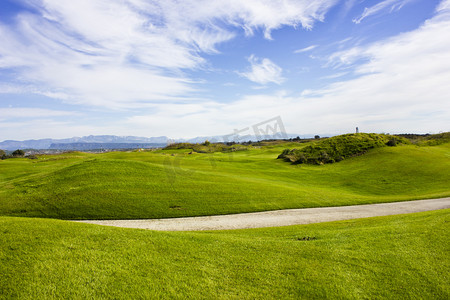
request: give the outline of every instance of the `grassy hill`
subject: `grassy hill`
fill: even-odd
[[[265,142],[248,145],[177,145],[164,150],[137,152],[116,152],[97,154],[75,152],[56,155],[38,155],[36,159],[13,158],[0,161],[0,299],[133,299],[176,298],[209,299],[356,299],[446,299],[450,298],[449,271],[449,209],[422,213],[288,227],[214,232],[160,232],[99,226],[51,219],[99,219],[154,218],[221,214],[278,209],[374,203],[449,196],[450,145],[443,136],[393,147],[370,147],[364,150],[364,155],[349,155],[338,163],[318,165],[304,164],[289,164],[277,158],[284,149],[305,149],[334,144],[323,141]]]
[[[406,138],[416,145],[427,146],[431,146],[438,145],[450,142],[450,132],[442,132],[444,133],[434,134],[426,134],[422,135],[416,134],[402,134],[399,136]]]
[[[347,134],[321,140],[310,144],[300,149],[286,149],[277,157],[296,164],[301,164],[305,163],[310,164],[322,164],[338,162],[348,158],[364,154],[369,150],[372,149],[388,146],[395,146],[398,144],[409,144],[410,142],[406,139],[401,137],[370,133],[358,133],[354,134]]]
[[[203,153],[194,152],[188,148],[140,152],[115,152],[100,154],[91,154],[75,152],[58,155],[41,155],[38,159],[14,158],[0,161],[0,215],[76,219],[158,218],[223,214],[293,208],[331,206],[397,201],[450,196],[448,185],[450,181],[450,144],[446,143],[435,146],[402,145],[397,147],[382,147],[369,150],[365,155],[352,157],[336,164],[314,165],[291,165],[275,158],[286,148],[305,149],[315,143],[277,142],[245,146],[245,151],[210,152],[202,148]]]
[[[7,299],[141,299],[170,298],[213,299],[448,299],[450,295],[449,275],[450,265],[448,257],[450,233],[448,228],[450,209],[432,212],[279,228],[214,232],[174,232],[170,233],[108,227],[45,219],[0,217],[0,297]],[[308,236],[316,239],[303,240]]]

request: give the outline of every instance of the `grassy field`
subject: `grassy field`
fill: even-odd
[[[91,225],[58,220],[9,217],[0,217],[0,297],[8,299],[150,299],[161,298],[226,299],[450,299],[450,262],[448,258],[450,251],[450,209],[431,212],[278,228],[213,232],[158,232]],[[303,241],[305,237],[315,238]]]
[[[289,227],[213,232],[160,232],[99,226],[52,219],[102,219],[157,218],[221,214],[279,209],[387,202],[450,196],[450,143],[428,139],[421,143],[372,149],[363,155],[324,165],[294,165],[277,158],[284,149],[301,149],[313,143],[261,143],[251,146],[232,146],[233,153],[211,152],[211,145],[198,145],[194,151],[188,148],[137,152],[116,152],[93,154],[75,152],[56,155],[41,155],[37,159],[13,158],[0,161],[0,299],[143,299],[166,298],[217,299],[450,299],[449,223],[450,210]]]
[[[284,149],[306,147],[308,143],[285,143],[247,148],[249,150],[226,153],[191,153],[190,149],[161,150],[145,152],[114,152],[101,154],[69,153],[58,155],[41,156],[37,159],[15,158],[0,161],[0,215],[70,219],[101,219],[156,218],[223,214],[293,208],[331,206],[398,201],[450,196],[448,184],[450,180],[450,143],[432,146],[403,145],[395,147],[386,147],[370,150],[364,155],[347,159],[338,163],[322,165],[292,165],[276,158]]]

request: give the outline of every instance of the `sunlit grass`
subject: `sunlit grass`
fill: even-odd
[[[41,156],[38,160],[20,159],[8,159],[0,162],[0,215],[44,217],[76,219],[156,218],[236,213],[291,208],[346,205],[395,201],[449,196],[450,168],[450,144],[430,147],[403,146],[374,149],[364,155],[333,164],[319,166],[309,165],[292,165],[276,158],[283,149],[291,144],[263,147],[232,153],[198,153],[188,154],[190,150],[162,150],[147,152],[116,152],[101,154],[71,153],[52,156]]]
[[[388,299],[448,299],[450,295],[449,275],[450,265],[448,255],[450,251],[449,236],[450,209],[431,212],[278,228],[213,232],[177,232],[169,233],[99,226],[55,220],[7,217],[0,217],[0,296],[9,299],[131,299],[175,298],[210,299]]]

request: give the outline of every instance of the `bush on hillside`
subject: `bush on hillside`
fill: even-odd
[[[13,157],[23,157],[25,154],[26,153],[22,150],[18,149],[16,150],[12,153]]]
[[[232,152],[239,151],[248,150],[248,147],[243,145],[237,144],[233,144],[227,145],[223,143],[210,143],[209,141],[205,141],[205,142],[201,144],[183,143],[178,143],[169,145],[163,149],[167,150],[184,149],[189,149],[195,152],[200,153],[204,153],[225,152]]]
[[[175,143],[167,145],[164,149],[167,150],[184,149],[192,149],[192,148],[194,144],[188,143]]]
[[[286,149],[277,157],[280,159],[291,162],[295,164],[301,164],[305,163],[310,164],[322,164],[338,162],[350,157],[360,155],[373,148],[383,147],[387,145],[394,146],[400,143],[409,143],[406,139],[399,137],[394,137],[382,134],[364,133],[359,133],[355,134],[348,134],[337,136],[313,143],[301,149]]]
[[[389,140],[386,144],[387,146],[391,146],[392,147],[397,145],[397,139],[395,138],[393,138]]]
[[[420,146],[434,146],[439,145],[450,142],[450,132],[442,132],[444,133],[434,134],[399,134],[398,136],[406,138],[409,140],[414,144],[416,144]]]
[[[439,145],[450,142],[450,132],[446,132],[437,134],[430,135],[425,137],[424,140],[419,142],[418,144],[424,146],[434,146]]]

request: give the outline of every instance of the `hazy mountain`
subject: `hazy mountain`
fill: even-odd
[[[256,141],[264,139],[269,139],[294,138],[300,136],[296,134],[288,134],[283,136],[271,135],[262,136],[248,135],[241,136],[237,135],[207,136],[191,138],[192,139],[171,139],[165,136],[153,137],[119,136],[111,135],[93,135],[81,137],[75,137],[63,139],[50,139],[28,140],[23,141],[7,140],[0,142],[0,149],[8,150],[25,149],[51,149],[72,150],[95,149],[107,148],[108,149],[143,148],[162,147],[168,143],[180,142],[201,143],[208,139],[211,142],[237,142]],[[314,135],[300,135],[303,138],[309,138]]]
[[[81,142],[79,143],[52,143],[49,148],[53,150],[63,150],[67,151],[71,150],[82,151],[97,150],[106,149],[110,150],[127,149],[146,149],[166,147],[167,143],[91,143]]]
[[[293,138],[300,137],[301,139],[314,137],[314,135],[308,135],[288,134],[284,135],[278,134],[280,135],[274,134],[276,135],[264,135],[260,136],[250,135],[231,135],[213,136],[209,136],[197,137],[189,139],[181,139],[174,141],[177,142],[202,143],[206,140],[213,142],[241,142],[266,140],[277,139]]]
[[[125,136],[103,135],[95,136],[91,135],[89,136],[79,137],[75,137],[63,139],[50,139],[28,140],[22,141],[6,140],[0,143],[0,149],[8,150],[25,149],[49,149],[52,144],[58,144],[85,143],[114,144],[114,143],[127,144],[167,144],[168,138],[164,136],[147,138],[145,137]]]

